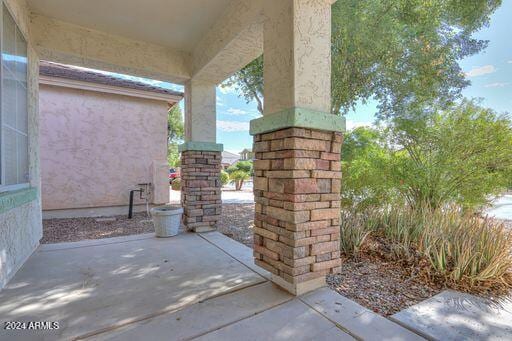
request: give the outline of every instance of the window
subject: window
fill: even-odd
[[[28,186],[29,179],[28,168],[28,120],[27,97],[27,43],[6,6],[2,5],[0,46],[1,52],[0,87],[0,191],[12,190]]]

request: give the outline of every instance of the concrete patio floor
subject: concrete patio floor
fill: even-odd
[[[389,318],[400,324],[428,338],[450,341],[465,340],[512,340],[512,301],[508,299],[493,301],[465,293],[447,290],[435,296],[399,312]]]
[[[293,297],[268,281],[269,273],[253,264],[251,249],[216,232],[203,234],[183,233],[176,237],[165,239],[158,239],[149,234],[81,242],[41,245],[0,294],[0,321],[58,321],[60,328],[56,330],[0,330],[0,339],[27,340],[91,339],[96,340],[187,340],[191,339],[212,340],[236,340],[242,337],[247,340],[346,340],[350,339],[413,340],[422,338],[403,327],[370,311],[326,288],[320,289],[300,297]]]

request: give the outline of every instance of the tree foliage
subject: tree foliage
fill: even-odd
[[[346,206],[356,206],[360,208],[371,206],[378,206],[384,202],[388,202],[394,197],[392,180],[389,174],[392,155],[385,147],[384,134],[380,131],[376,129],[364,127],[359,127],[345,135],[342,151],[342,175],[343,173],[342,203]]]
[[[430,105],[447,106],[460,96],[461,89],[469,84],[457,63],[460,59],[479,52],[486,46],[487,42],[473,38],[472,34],[488,23],[490,16],[500,4],[502,0],[475,0],[469,1],[451,0],[338,0],[332,7],[332,113],[343,114],[360,102],[373,98],[379,102],[379,116],[384,119],[394,115],[413,115]],[[263,111],[263,55],[229,78],[224,85],[237,87],[248,102],[254,99],[258,104],[258,110]]]
[[[369,1],[351,0],[336,1],[332,8],[332,113],[344,113],[359,101],[365,101],[373,96],[379,103],[379,113],[381,117],[407,113],[412,114],[418,109],[434,105],[440,106],[449,105],[460,96],[460,90],[468,84],[458,64],[459,59],[480,52],[488,42],[473,38],[472,34],[488,23],[490,15],[501,4],[501,0],[479,0],[471,1],[449,0],[373,0]]]
[[[229,179],[235,184],[235,189],[240,191],[243,185],[244,181],[248,180],[253,174],[253,165],[252,161],[239,161],[231,166],[226,170],[229,175]]]
[[[498,194],[509,186],[512,175],[512,122],[509,116],[496,114],[492,109],[483,108],[473,101],[465,101],[446,110],[436,110],[429,120],[408,121],[408,126],[392,127],[384,129],[359,128],[347,134],[343,148],[342,166],[345,171],[342,194],[345,205],[362,206],[379,205],[397,200],[405,201],[412,206],[425,203],[434,208],[453,203],[468,209],[474,209],[487,202],[492,195]]]
[[[221,169],[220,176],[220,181],[222,186],[223,186],[229,183],[230,179],[229,180],[229,175],[226,171],[222,170]]]
[[[261,55],[225,81],[221,86],[226,87],[236,87],[244,97],[247,103],[248,103],[254,100],[257,104],[257,108],[260,113],[263,114],[263,58]]]
[[[246,160],[248,161],[239,161],[227,168],[227,173],[230,174],[234,172],[239,170],[243,171],[247,173],[251,176],[253,175],[253,165],[252,161]]]
[[[238,192],[242,188],[244,181],[248,180],[250,178],[250,174],[242,170],[236,170],[229,175],[230,180],[235,183],[235,188]]]
[[[184,131],[183,116],[181,109],[178,104],[176,104],[168,110],[167,120],[168,128],[168,133],[167,137],[168,143],[168,162],[170,166],[175,167],[180,166],[180,160],[178,148],[179,143],[183,140],[184,135]]]
[[[487,202],[489,196],[497,194],[508,186],[512,172],[512,122],[508,116],[498,114],[492,110],[480,107],[473,101],[466,100],[452,109],[437,112],[426,122],[416,122],[393,133],[398,144],[404,148],[398,153],[394,175],[400,182],[400,189],[409,203],[426,202],[433,207],[438,207],[447,202],[454,202],[468,208],[472,208]]]

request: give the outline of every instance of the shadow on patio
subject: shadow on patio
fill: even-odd
[[[216,232],[201,234],[183,233],[174,238],[158,239],[149,234],[70,243],[41,245],[0,295],[0,320],[5,321],[53,321],[59,323],[59,328],[52,330],[1,330],[0,339],[19,340],[91,339],[98,340],[137,340],[143,338],[174,340],[203,339],[217,340],[236,339],[242,335],[250,339],[293,339],[297,340],[370,338],[379,335],[402,339],[419,339],[417,335],[337,294],[329,289],[320,289],[300,297],[294,297],[270,283],[268,272],[254,265],[251,249]]]
[[[252,271],[196,234],[183,234],[178,237],[164,240],[155,238],[151,235],[143,235],[74,243],[50,244],[41,246],[0,294],[0,315],[4,321],[59,321],[60,330],[43,333],[64,338],[74,337],[95,331],[175,310],[204,299],[265,281],[263,277]],[[30,335],[36,336],[34,332],[27,331],[15,334],[24,339]]]

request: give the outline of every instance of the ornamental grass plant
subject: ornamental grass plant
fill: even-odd
[[[359,213],[342,212],[341,239],[340,249],[347,256],[357,256],[364,248],[364,243],[370,234],[387,244],[385,248],[389,258],[419,267],[430,279],[450,287],[462,289],[475,290],[490,288],[512,288],[512,232],[501,223],[495,220],[464,212],[454,206],[441,209],[432,209],[425,205],[417,207],[403,205]]]

